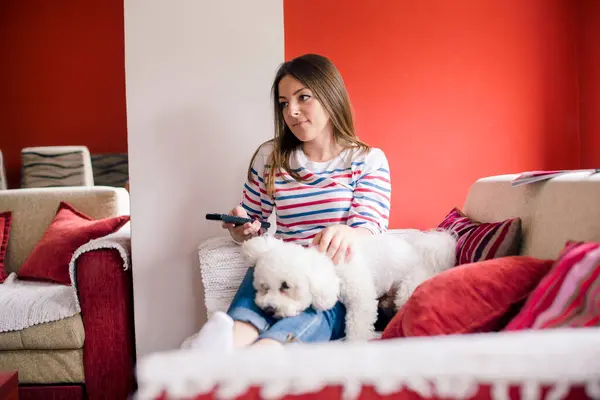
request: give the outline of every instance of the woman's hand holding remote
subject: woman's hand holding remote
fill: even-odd
[[[251,238],[257,234],[260,230],[261,224],[259,220],[255,220],[254,222],[250,223],[246,223],[239,226],[235,226],[235,224],[223,222],[222,225],[223,228],[228,230],[232,238],[237,242],[242,242],[247,240]],[[229,215],[238,217],[249,218],[248,214],[241,206],[237,206],[230,211]]]

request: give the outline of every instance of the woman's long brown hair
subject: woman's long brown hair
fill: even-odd
[[[358,139],[355,132],[351,106],[345,85],[340,73],[332,62],[328,58],[315,54],[307,54],[281,64],[277,72],[271,89],[274,114],[275,133],[274,138],[264,143],[273,142],[273,149],[268,161],[270,167],[265,182],[267,194],[273,197],[275,177],[278,171],[285,171],[296,180],[301,181],[302,177],[290,167],[290,157],[293,151],[303,143],[295,137],[285,122],[279,102],[279,83],[284,76],[290,75],[299,81],[309,89],[324,108],[333,125],[335,140],[345,148],[354,147],[360,150],[369,150],[369,146]],[[260,148],[260,145],[253,155],[248,170],[248,179],[252,180],[252,166]]]

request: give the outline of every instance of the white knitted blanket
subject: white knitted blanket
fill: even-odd
[[[17,274],[13,273],[0,285],[0,332],[17,331],[35,325],[55,321],[69,317],[81,312],[80,306],[77,294],[76,279],[76,261],[84,253],[98,249],[113,248],[117,250],[123,259],[123,269],[129,269],[130,239],[129,223],[119,231],[101,238],[92,240],[78,248],[74,253],[70,261],[69,270],[72,286],[67,286],[58,284],[19,280]]]
[[[241,248],[228,236],[210,238],[202,242],[198,248],[200,269],[204,288],[205,302],[209,319],[214,312],[227,310],[247,270],[251,266],[245,261],[241,252]]]

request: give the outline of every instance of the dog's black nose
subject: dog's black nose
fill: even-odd
[[[272,316],[274,315],[276,311],[274,307],[270,306],[266,306],[268,307],[263,308],[264,313],[268,315],[268,316]]]

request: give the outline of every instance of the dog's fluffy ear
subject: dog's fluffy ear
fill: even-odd
[[[260,257],[278,245],[278,240],[270,236],[265,235],[255,237],[244,242],[241,249],[243,254],[247,260],[253,263],[257,261]]]
[[[315,257],[311,262],[312,269],[309,282],[312,299],[312,304],[315,309],[320,310],[328,310],[334,307],[338,300],[340,289],[340,281],[335,271],[335,265],[322,257]]]

